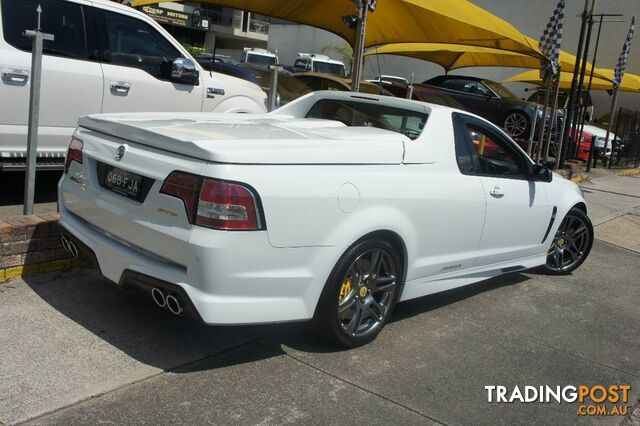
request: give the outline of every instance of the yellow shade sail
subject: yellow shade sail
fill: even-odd
[[[541,61],[538,57],[492,48],[444,43],[394,43],[375,47],[368,50],[364,56],[379,54],[391,54],[415,58],[439,64],[447,70],[451,70],[468,67],[500,67],[533,68],[540,69]],[[573,71],[576,57],[561,50],[559,57],[559,62],[561,69]],[[608,78],[604,75],[600,75],[597,68],[595,76],[602,78]],[[527,37],[533,45],[537,42]],[[591,64],[588,64],[588,71],[591,71]]]
[[[526,83],[543,86],[543,82],[540,78],[539,71],[535,70],[531,70],[516,75],[503,81],[504,82],[513,82]],[[626,74],[619,90],[626,92],[633,92],[640,93],[640,77],[630,74]],[[592,84],[592,90],[613,90],[613,82],[603,79],[594,77]],[[573,73],[567,72],[561,72],[560,83],[560,88],[564,90],[570,89],[573,77]],[[588,87],[589,81],[589,75],[586,75],[584,82],[584,88]],[[600,72],[605,72],[608,70],[600,70]]]
[[[510,24],[466,0],[378,0],[376,10],[369,14],[366,30],[365,47],[402,42],[430,42],[462,44],[502,49],[542,57],[537,45],[532,45],[526,37]],[[298,23],[320,28],[337,34],[353,45],[355,38],[355,30],[347,28],[341,17],[357,14],[355,2],[351,0],[200,0],[200,3],[209,3],[253,12]],[[136,0],[131,5],[139,6],[157,3],[157,0]]]

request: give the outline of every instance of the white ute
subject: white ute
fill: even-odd
[[[549,273],[566,274],[577,268],[588,256],[594,231],[586,214],[586,204],[576,185],[533,163],[503,131],[477,116],[438,105],[358,93],[320,91],[306,95],[267,115],[183,114],[129,114],[84,116],[70,143],[66,171],[59,185],[60,223],[64,246],[90,260],[105,277],[121,285],[138,287],[172,313],[189,315],[209,324],[249,324],[314,319],[319,331],[341,346],[353,347],[371,341],[388,321],[397,302],[477,282],[501,274],[541,266]]]
[[[30,84],[31,40],[21,33],[36,26],[36,7],[42,5],[42,30],[55,35],[55,41],[45,41],[42,72],[40,119],[38,148],[39,168],[61,168],[69,139],[80,116],[97,113],[157,111],[266,113],[264,92],[257,86],[240,79],[204,70],[175,39],[150,17],[132,8],[105,0],[0,0],[0,170],[22,169],[25,163]]]

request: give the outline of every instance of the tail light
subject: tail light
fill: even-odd
[[[70,167],[72,161],[75,161],[81,164],[83,163],[83,141],[74,137],[71,139],[68,150],[66,158],[64,172],[67,173]]]
[[[188,218],[190,223],[213,229],[224,230],[258,230],[263,229],[258,198],[254,191],[246,185],[240,183],[202,177],[182,172],[172,172],[164,182],[161,193],[181,199],[184,203]]]
[[[197,207],[198,199],[202,178],[199,176],[181,172],[172,172],[165,181],[160,192],[180,199],[184,202],[188,218],[190,223],[195,223],[195,214]]]

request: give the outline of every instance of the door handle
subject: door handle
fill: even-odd
[[[24,70],[13,69],[9,70],[4,68],[1,72],[2,77],[2,81],[6,83],[19,83],[23,84],[27,82],[29,78],[29,73]]]
[[[126,95],[129,93],[131,87],[130,83],[122,81],[112,81],[110,84],[110,88],[111,92],[115,94]]]
[[[500,188],[500,187],[496,186],[494,188],[490,190],[490,195],[495,196],[493,197],[499,198],[505,195],[504,191]]]

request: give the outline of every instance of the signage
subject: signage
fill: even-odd
[[[143,6],[142,11],[155,20],[160,23],[184,27],[192,27],[192,15],[188,13],[172,10],[154,6]]]

